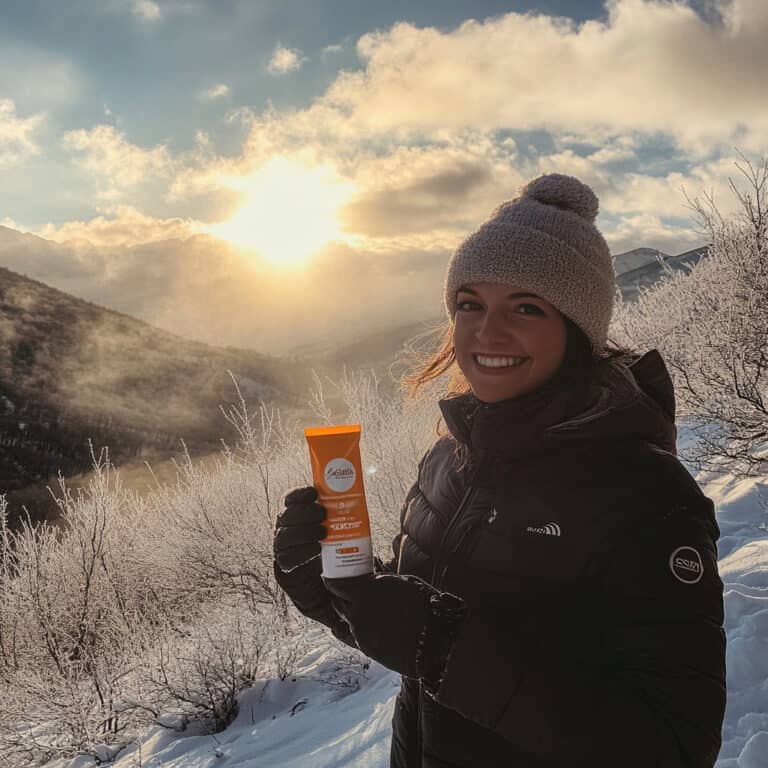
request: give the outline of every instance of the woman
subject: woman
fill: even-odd
[[[718,576],[715,543],[719,534],[711,503],[676,457],[675,401],[671,379],[656,349],[640,356],[606,346],[616,282],[608,247],[594,224],[599,202],[591,189],[572,177],[553,174],[534,180],[463,242],[450,261],[444,287],[452,334],[431,363],[409,381],[415,387],[457,366],[460,387],[438,403],[448,429],[423,457],[401,513],[401,532],[393,541],[394,557],[368,578],[322,580],[318,555],[324,511],[312,486],[288,493],[275,538],[275,576],[301,612],[330,626],[335,635],[404,676],[394,712],[391,766],[417,768],[472,766],[552,766],[704,768],[717,760],[725,701],[722,583]]]

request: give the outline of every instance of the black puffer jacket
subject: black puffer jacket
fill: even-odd
[[[599,378],[582,394],[484,405],[468,394],[439,402],[450,434],[438,440],[420,463],[418,477],[403,506],[401,532],[393,542],[394,558],[384,568],[419,577],[466,600],[470,611],[451,652],[440,687],[434,696],[416,681],[404,677],[394,713],[391,765],[397,768],[442,768],[468,766],[631,768],[713,766],[719,749],[725,697],[722,583],[718,576],[715,543],[719,534],[711,503],[675,456],[674,392],[661,356],[654,350],[638,359],[605,365]],[[457,469],[455,453],[457,441],[471,449],[469,465]]]

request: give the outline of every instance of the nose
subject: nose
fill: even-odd
[[[478,342],[488,348],[492,348],[494,344],[502,344],[508,341],[513,334],[513,330],[505,318],[503,312],[489,308],[485,312],[475,334]]]

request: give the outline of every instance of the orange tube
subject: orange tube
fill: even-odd
[[[364,575],[373,571],[373,559],[370,526],[365,494],[359,445],[360,437],[360,425],[343,425],[330,427],[304,429],[308,443],[314,484],[318,492],[318,501],[326,510],[326,525],[329,533],[322,542],[322,575],[328,578],[340,578]]]

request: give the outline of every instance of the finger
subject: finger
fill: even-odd
[[[373,574],[363,574],[365,575],[355,577],[335,578],[323,578],[323,582],[327,590],[335,596],[340,598],[346,602],[353,603],[368,587],[373,578]]]
[[[301,504],[314,502],[318,496],[316,488],[313,486],[306,486],[293,489],[286,495],[284,503],[287,506],[295,504]]]
[[[275,553],[275,558],[280,569],[284,571],[289,571],[319,555],[321,550],[319,542],[313,543],[291,548],[287,550],[280,551]]]
[[[309,504],[295,504],[286,508],[278,517],[277,526],[291,526],[313,524],[321,523],[326,518],[326,511],[324,507],[316,503]]]
[[[327,531],[325,527],[321,525],[282,527],[277,530],[274,540],[274,547],[275,551],[281,551],[290,548],[310,543],[317,543],[326,537]]]

